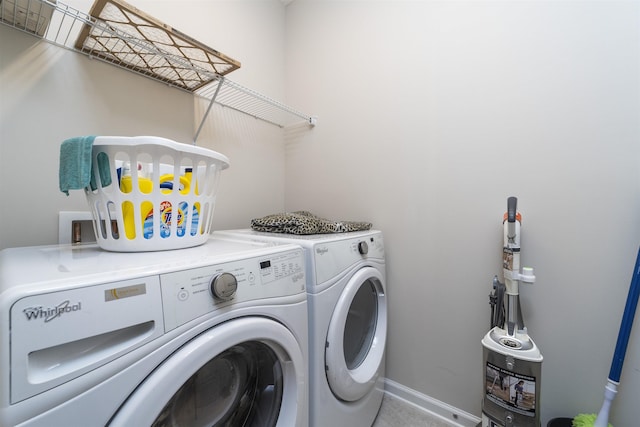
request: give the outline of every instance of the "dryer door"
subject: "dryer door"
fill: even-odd
[[[299,402],[307,402],[304,386],[306,369],[303,354],[293,334],[280,323],[263,318],[248,317],[233,320],[215,327],[201,334],[180,348],[155,369],[141,384],[127,400],[116,414],[109,425],[122,427],[139,426],[269,426],[285,427],[304,425],[309,415],[302,410],[306,405],[298,406]]]
[[[377,268],[366,267],[357,271],[350,279],[337,303],[329,325],[325,353],[326,374],[332,392],[339,398],[346,401],[356,401],[366,395],[374,386],[383,366],[383,359],[386,340],[387,322],[387,305],[384,278]]]

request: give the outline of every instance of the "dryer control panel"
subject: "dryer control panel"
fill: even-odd
[[[318,242],[313,249],[313,256],[315,268],[315,285],[321,285],[341,274],[350,267],[363,260],[368,260],[369,262],[384,263],[385,259],[385,254],[383,237],[381,233],[373,233],[369,235],[340,240],[323,242]]]
[[[168,331],[199,317],[214,311],[236,309],[245,305],[255,306],[263,299],[268,304],[268,299],[276,297],[297,296],[306,299],[305,288],[304,259],[302,249],[297,249],[215,265],[173,272],[160,275],[161,288],[164,311],[165,329]]]

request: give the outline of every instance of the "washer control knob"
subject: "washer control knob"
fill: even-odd
[[[362,241],[358,243],[358,250],[361,255],[366,255],[368,252],[368,245],[366,241]]]
[[[237,289],[237,279],[233,274],[225,272],[215,277],[211,280],[210,286],[211,292],[214,297],[215,298],[223,300],[229,300],[233,298]]]

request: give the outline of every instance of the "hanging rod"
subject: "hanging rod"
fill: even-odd
[[[101,0],[95,4],[92,13],[99,3],[104,8],[106,3],[114,4],[116,9],[120,7],[129,7],[148,21],[144,24],[157,25],[153,30],[168,32],[171,38],[178,37],[181,43],[190,43],[199,56],[189,58],[173,46],[154,42],[136,29],[131,30],[117,19],[109,20],[114,13],[108,13],[104,21],[56,0],[2,0],[0,4],[0,22],[43,39],[53,44],[117,66],[158,81],[208,100],[210,104],[195,135],[194,144],[213,103],[235,110],[274,125],[282,127],[301,122],[314,126],[317,122],[316,117],[304,114],[284,104],[243,86],[228,79],[223,75],[240,67],[238,62],[161,23],[119,0]],[[139,18],[137,14],[130,22],[137,25]]]

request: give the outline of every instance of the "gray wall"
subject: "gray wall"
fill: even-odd
[[[389,336],[387,374],[390,379],[478,416],[482,394],[482,357],[480,340],[488,328],[491,278],[501,272],[502,218],[508,196],[517,196],[522,214],[522,262],[536,269],[537,283],[521,286],[523,310],[530,334],[543,351],[542,412],[545,426],[549,418],[599,410],[640,238],[640,35],[640,4],[636,2],[548,1],[295,1],[287,7],[287,101],[318,114],[320,123],[311,134],[287,135],[286,209],[307,209],[335,219],[369,220],[385,232],[388,255]],[[637,425],[640,388],[640,319],[636,323],[611,421],[618,426]]]
[[[390,315],[387,376],[392,380],[478,416],[482,394],[481,339],[488,327],[490,281],[500,270],[502,218],[507,196],[516,195],[523,215],[522,263],[536,268],[537,284],[521,288],[523,307],[529,331],[543,351],[543,419],[598,411],[639,241],[640,61],[640,10],[637,2],[545,1],[498,2],[488,1],[294,1],[285,8],[279,1],[131,1],[134,5],[243,63],[229,78],[320,117],[313,131],[297,125],[284,131],[228,111],[216,108],[198,143],[230,156],[231,168],[224,172],[214,223],[217,229],[247,226],[249,218],[284,210],[306,209],[329,218],[372,221],[387,236]],[[79,191],[67,197],[57,190],[58,148],[63,138],[87,134],[139,135],[153,134],[189,142],[205,106],[185,93],[46,44],[0,25],[0,224],[0,247],[55,243],[57,239],[57,211],[83,209],[86,201]],[[635,426],[640,382],[640,326],[637,319],[611,421],[618,426]],[[72,3],[87,11],[92,2],[82,0]]]

